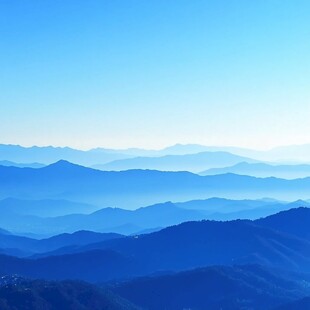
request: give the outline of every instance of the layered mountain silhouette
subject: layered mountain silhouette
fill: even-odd
[[[62,216],[50,217],[61,212],[66,213],[71,209],[76,207],[85,212],[95,207],[84,204],[79,204],[66,201],[56,201],[52,200],[42,201],[23,201],[17,200],[17,205],[15,205],[16,199],[6,199],[0,203],[0,226],[12,232],[21,234],[43,236],[53,235],[67,232],[71,233],[80,230],[90,230],[100,232],[114,232],[124,234],[140,233],[144,231],[158,229],[188,221],[207,219],[218,220],[251,219],[255,219],[276,213],[288,209],[305,206],[310,206],[310,203],[303,201],[298,201],[290,203],[260,200],[232,200],[217,198],[213,198],[205,200],[197,200],[181,203],[175,203],[169,202],[153,205],[132,210],[128,210],[117,208],[104,208],[89,214],[70,214]],[[62,205],[67,207],[62,210]]]
[[[35,253],[39,253],[52,251],[61,248],[66,247],[81,246],[93,243],[101,242],[107,240],[119,238],[123,237],[122,235],[114,233],[98,233],[90,231],[78,231],[74,233],[70,234],[62,234],[54,236],[49,238],[41,239],[35,239],[27,237],[10,234],[5,231],[4,232],[0,231],[0,247],[2,253],[10,254],[16,256],[27,256],[32,255]]]
[[[153,204],[164,201],[186,201],[196,199],[204,199],[216,196],[235,199],[242,198],[248,198],[255,199],[268,196],[283,200],[307,199],[310,186],[310,178],[291,180],[286,180],[274,178],[257,178],[230,174],[211,176],[200,176],[187,172],[167,172],[143,170],[133,170],[118,172],[106,172],[75,165],[65,161],[60,161],[54,164],[39,169],[8,167],[0,166],[0,198],[4,199],[10,197],[21,199],[64,199],[102,206],[114,206],[128,208],[135,208]]]
[[[247,199],[241,200],[234,200],[214,197],[212,198],[201,200],[195,200],[179,203],[175,203],[175,205],[183,209],[197,210],[205,214],[207,219],[222,220],[247,219],[256,219],[277,213],[284,210],[301,207],[306,207],[310,206],[308,201],[299,200],[292,202],[279,201],[272,199],[265,199],[251,200]]]
[[[288,179],[293,179],[309,177],[310,175],[310,165],[305,164],[295,165],[273,165],[262,163],[254,163],[242,162],[235,165],[229,167],[219,168],[212,168],[206,171],[200,172],[200,175],[215,175],[219,174],[232,173],[241,175],[245,175],[264,178],[270,177],[274,177]]]
[[[0,144],[0,160],[5,161],[9,161],[19,163],[31,164],[36,162],[44,164],[50,164],[57,161],[64,159],[78,164],[87,165],[91,165],[99,163],[106,163],[113,160],[127,158],[131,157],[131,155],[122,153],[115,151],[106,149],[96,150],[83,151],[74,149],[67,147],[54,147],[50,146],[44,147],[39,147],[35,146],[31,147],[24,147],[17,145],[10,145]]]
[[[184,155],[195,154],[205,152],[228,152],[238,156],[257,159],[261,161],[286,162],[291,162],[295,163],[302,162],[307,162],[310,154],[310,144],[277,147],[266,151],[260,151],[237,147],[217,146],[207,146],[195,144],[178,144],[159,150],[149,150],[136,148],[122,149],[97,148],[86,151],[82,151],[67,147],[51,147],[53,146],[41,147],[36,146],[30,147],[25,147],[18,145],[0,144],[0,160],[5,160],[18,163],[24,163],[28,164],[37,162],[47,164],[63,159],[84,165],[104,164],[115,160],[136,157],[160,157],[170,155]]]
[[[178,207],[171,202],[165,203],[138,209],[133,211],[115,208],[105,208],[88,215],[80,214],[73,214],[59,217],[45,218],[13,214],[4,214],[0,219],[0,226],[8,229],[14,232],[22,233],[26,232],[39,235],[53,235],[65,232],[73,232],[79,230],[90,230],[102,232],[115,232],[128,234],[137,233],[146,229],[152,229],[158,227],[165,227],[191,220],[200,220],[206,218],[205,211],[183,209]]]
[[[305,163],[309,162],[310,154],[310,144],[291,145],[275,147],[271,149],[265,150],[260,151],[251,149],[236,147],[224,146],[225,147],[217,146],[209,146],[185,144],[186,145],[178,144],[167,148],[169,152],[173,152],[173,154],[190,154],[207,151],[224,151],[232,153],[241,156],[247,157],[254,158],[261,161],[265,161],[293,163]]]
[[[199,172],[205,169],[217,167],[223,167],[245,161],[250,162],[256,162],[255,160],[239,156],[226,152],[202,152],[202,153],[182,155],[168,155],[161,157],[140,157],[118,160],[102,165],[95,165],[94,168],[103,170],[114,171],[118,171],[136,169],[145,169],[165,171],[182,171]]]
[[[0,201],[0,215],[3,217],[10,215],[14,220],[14,216],[23,215],[29,215],[41,217],[49,217],[62,216],[72,214],[88,214],[94,212],[100,208],[90,204],[74,202],[66,200],[48,199],[36,200],[22,199],[8,198]]]
[[[136,236],[110,239],[102,242],[92,243],[82,246],[60,248],[52,253],[46,253],[46,257],[31,259],[21,259],[4,255],[0,256],[0,273],[7,274],[19,274],[25,276],[59,280],[71,278],[85,280],[94,282],[121,279],[138,276],[142,276],[165,271],[179,271],[214,265],[252,264],[256,263],[266,266],[305,272],[310,272],[310,242],[300,237],[296,234],[276,230],[266,224],[262,226],[257,222],[239,220],[237,221],[220,222],[212,221],[189,222],[167,228],[158,232]],[[289,211],[292,217],[304,216],[299,209],[293,209]],[[298,225],[309,225],[301,221]]]
[[[310,165],[300,162],[307,159],[308,145],[277,148],[266,151],[254,151],[240,148],[193,145],[177,145],[160,150],[127,149],[117,150],[100,148],[84,151],[69,148],[39,147],[26,148],[12,145],[0,145],[0,309],[7,309],[122,309],[271,309],[308,309],[310,293],[310,235],[309,231],[310,213],[309,205]],[[76,280],[100,284],[96,287]]]
[[[0,166],[9,166],[23,168],[41,168],[45,166],[44,164],[38,163],[17,163],[5,160],[0,160]]]

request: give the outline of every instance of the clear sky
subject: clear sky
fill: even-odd
[[[157,148],[177,143],[198,143],[208,145],[232,145],[256,148],[266,148],[274,145],[310,143],[310,1],[304,0],[102,0],[95,1],[65,0],[0,0],[0,142],[27,145],[52,145],[88,148],[99,146],[120,148],[133,146],[149,148]]]

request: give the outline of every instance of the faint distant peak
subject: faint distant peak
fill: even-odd
[[[41,168],[45,166],[44,164],[39,163],[35,162],[31,163],[18,163],[6,160],[0,160],[0,166],[12,167],[27,168]]]

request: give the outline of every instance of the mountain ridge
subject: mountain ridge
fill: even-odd
[[[96,165],[92,167],[102,170],[114,171],[118,171],[134,169],[145,169],[165,171],[187,171],[196,173],[201,171],[202,166],[206,168],[219,167],[223,167],[228,164],[235,164],[242,161],[257,162],[256,160],[249,158],[239,156],[228,152],[220,151],[215,151],[213,152],[210,151],[206,152],[202,152],[193,154],[177,155],[169,155],[154,157],[143,157],[141,156],[127,159],[117,160],[111,162],[103,165]]]
[[[229,167],[219,168],[212,168],[208,170],[200,172],[199,174],[204,176],[209,175],[223,174],[228,173],[232,173],[240,175],[245,175],[262,178],[273,177],[288,179],[292,179],[305,178],[310,176],[310,164],[280,165],[261,163],[252,163],[242,162]]]
[[[153,170],[132,170],[116,172],[95,170],[62,161],[55,166],[49,166],[37,169],[27,168],[6,167],[0,166],[0,199],[11,197],[22,199],[63,199],[82,202],[95,205],[125,207],[131,209],[166,201],[185,201],[197,199],[207,199],[215,196],[233,199],[256,199],[267,196],[281,200],[309,199],[307,193],[310,188],[310,178],[289,180],[274,178],[259,178],[230,174],[210,176],[201,176],[188,172],[165,172]]]

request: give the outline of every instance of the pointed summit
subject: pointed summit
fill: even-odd
[[[60,160],[47,166],[42,168],[43,169],[57,171],[61,171],[66,170],[64,171],[73,170],[88,169],[90,170],[92,168],[88,168],[74,163],[72,163],[66,160]]]
[[[50,168],[53,167],[66,167],[79,166],[77,165],[72,163],[66,160],[60,160],[47,166],[47,168],[50,167]]]

